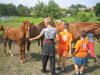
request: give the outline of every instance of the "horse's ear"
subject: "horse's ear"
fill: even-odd
[[[5,26],[3,25],[2,23],[1,27]]]
[[[26,24],[26,21],[23,21],[23,24]]]

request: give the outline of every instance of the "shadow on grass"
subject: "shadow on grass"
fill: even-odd
[[[85,73],[90,73],[98,69],[100,69],[100,65],[98,64],[99,65],[94,65],[89,67],[85,69],[84,73],[87,74]]]
[[[74,69],[74,65],[72,64],[65,67],[65,72],[61,73],[63,72],[58,72],[57,75],[60,75],[66,73],[72,72]]]
[[[38,61],[42,60],[42,55],[38,53],[31,53],[31,57],[32,58],[28,59],[28,62]]]

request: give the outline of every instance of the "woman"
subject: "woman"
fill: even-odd
[[[90,56],[95,58],[97,63],[100,63],[99,59],[96,55],[95,53],[94,55],[94,33],[92,31],[89,33],[88,33],[87,37],[88,35],[89,46],[90,52]]]
[[[40,35],[36,36],[35,38],[31,38],[30,41],[41,38],[43,35],[45,37],[44,44],[42,52],[42,68],[41,72],[46,72],[46,69],[48,58],[50,58],[50,65],[51,75],[55,75],[55,46],[54,39],[56,38],[57,32],[56,28],[53,28],[52,24],[53,25],[52,19],[49,17],[47,18],[46,19],[45,17],[44,22],[46,26],[46,28],[45,28],[41,31]]]

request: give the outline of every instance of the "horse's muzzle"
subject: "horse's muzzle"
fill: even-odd
[[[31,37],[27,35],[26,34],[26,39],[29,39]]]

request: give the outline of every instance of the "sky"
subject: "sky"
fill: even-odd
[[[73,4],[75,5],[78,4],[82,4],[88,7],[91,7],[96,5],[96,3],[100,2],[100,0],[53,0],[58,4],[60,4],[58,5],[62,8],[66,8]],[[20,4],[22,4],[29,7],[34,7],[37,2],[38,4],[38,0],[6,0],[0,0],[0,3],[4,3],[7,4],[11,3],[17,6]],[[50,0],[39,0],[40,1],[45,2],[43,3],[48,4],[48,1]]]

